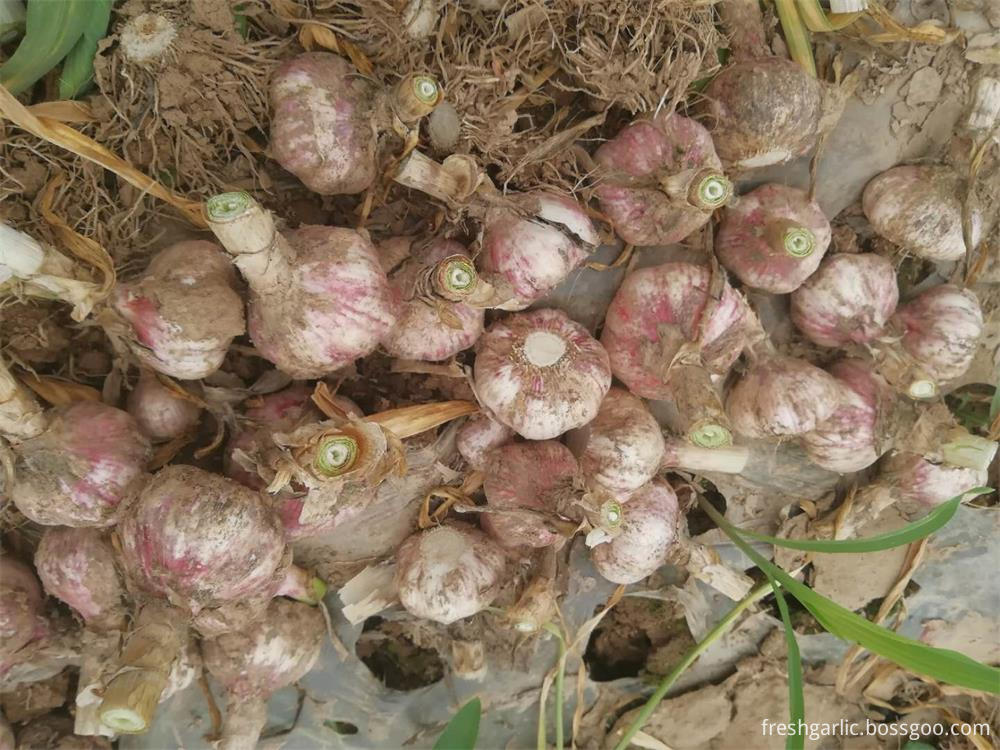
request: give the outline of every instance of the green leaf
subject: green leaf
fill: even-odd
[[[481,703],[479,698],[474,698],[464,705],[452,718],[434,745],[434,750],[474,750],[478,736],[481,713]]]
[[[89,15],[89,5],[87,0],[30,0],[27,5],[25,34],[14,53],[0,68],[0,81],[11,93],[16,95],[28,89],[59,63],[69,52],[81,36]]]
[[[742,536],[788,549],[829,553],[864,553],[880,551],[911,543],[925,537],[941,528],[949,522],[956,512],[963,499],[991,493],[993,489],[986,487],[976,487],[933,509],[930,513],[918,520],[894,531],[862,539],[834,540],[799,540],[774,537],[742,529],[736,529]]]
[[[1000,385],[994,386],[994,393],[990,405],[989,415],[991,421],[996,419],[999,414],[1000,416]]]
[[[924,675],[953,685],[1000,695],[1000,670],[980,663],[958,652],[929,646],[874,624],[815,592],[766,559],[742,539],[740,530],[734,527],[703,498],[698,497],[699,504],[745,554],[770,577],[774,578],[805,607],[828,632],[847,641],[855,643],[918,675]]]
[[[72,99],[84,93],[92,84],[94,72],[94,61],[100,41],[106,36],[112,10],[113,0],[91,0],[87,5],[88,18],[82,30],[82,35],[66,57],[60,76],[58,89],[59,99]]]
[[[786,750],[803,750],[804,746],[805,735],[797,730],[805,723],[805,713],[801,657],[785,598],[779,584],[775,579],[768,575],[774,594],[784,628],[787,648],[787,661],[789,704],[789,723],[796,728],[786,739]]]

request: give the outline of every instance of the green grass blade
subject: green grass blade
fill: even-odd
[[[92,84],[94,72],[94,59],[97,52],[99,42],[106,36],[110,20],[113,0],[91,0],[87,5],[89,17],[80,37],[65,59],[60,76],[58,90],[60,99],[72,99],[84,93]]]
[[[817,72],[809,33],[800,17],[794,0],[774,0],[777,12],[781,25],[785,40],[791,59],[799,63],[813,77],[817,77]]]
[[[918,520],[894,531],[862,539],[836,540],[798,540],[773,537],[742,529],[737,529],[742,536],[781,547],[790,549],[828,553],[861,553],[876,552],[911,543],[925,537],[941,528],[949,522],[956,512],[963,499],[991,493],[995,490],[987,487],[976,487],[933,509],[930,513]]]
[[[796,729],[786,738],[786,750],[804,750],[805,733],[799,733],[798,728],[805,723],[805,713],[801,657],[785,598],[780,586],[769,574],[768,579],[771,583],[774,594],[784,628],[787,648],[787,660],[789,707],[789,721]]]
[[[774,578],[805,607],[828,632],[844,640],[855,643],[919,675],[924,675],[953,685],[1000,695],[1000,670],[980,663],[958,652],[929,646],[878,626],[822,596],[793,578],[754,550],[740,535],[740,531],[734,527],[705,500],[699,496],[699,505],[749,558],[768,575]]]
[[[80,37],[88,17],[88,0],[29,0],[27,6],[25,35],[12,56],[0,68],[0,82],[14,95],[21,93],[29,88],[57,65],[69,52]]]
[[[460,708],[449,722],[435,744],[433,750],[474,750],[478,736],[481,714],[481,703],[479,698],[474,698]]]

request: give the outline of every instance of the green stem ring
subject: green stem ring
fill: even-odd
[[[710,173],[699,182],[696,189],[696,200],[700,208],[707,209],[714,209],[724,204],[732,194],[732,184],[722,173]]]
[[[341,475],[351,469],[357,461],[359,450],[358,442],[354,438],[344,435],[322,439],[317,449],[314,463],[315,469],[326,476],[335,477]]]
[[[466,296],[474,291],[478,282],[478,274],[472,262],[467,257],[459,255],[447,258],[440,262],[437,268],[435,276],[437,291],[445,296],[457,295]]]
[[[784,231],[782,238],[782,244],[786,252],[793,257],[802,258],[807,257],[813,253],[816,247],[816,239],[814,234],[809,230],[804,227],[790,227]]]
[[[224,222],[240,216],[253,206],[254,200],[248,193],[242,191],[222,193],[211,197],[205,201],[204,208],[206,216],[209,221]]]

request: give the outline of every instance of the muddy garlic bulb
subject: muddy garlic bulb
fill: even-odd
[[[248,330],[259,353],[295,379],[319,378],[371,353],[395,323],[395,312],[389,285],[375,249],[365,232],[325,226],[303,226],[293,231],[278,234],[271,215],[246,193],[225,193],[207,200],[204,211],[212,228],[250,286]]]
[[[557,286],[595,250],[601,241],[596,230],[582,205],[568,197],[544,191],[509,196],[510,206],[492,208],[485,214],[481,253],[479,259],[483,277],[497,289],[498,297],[505,300],[496,306],[504,310],[523,310]]]
[[[591,549],[591,559],[598,572],[609,581],[620,584],[635,583],[647,577],[666,562],[669,550],[678,538],[678,530],[681,518],[677,497],[670,485],[661,480],[654,480],[636,491],[623,506],[624,517],[619,534],[609,541],[597,545]]]
[[[590,421],[596,414],[611,382],[611,372],[607,352],[583,327],[558,310],[542,309],[511,316],[494,324],[479,341],[474,371],[476,393],[481,403],[490,410],[495,418],[525,438],[536,440],[550,439]]]
[[[725,209],[715,242],[715,250],[720,262],[746,285],[777,294],[793,292],[817,269],[831,241],[831,228],[820,207],[801,190],[777,184],[766,184],[739,198]]]
[[[7,664],[20,649],[33,641],[43,637],[49,632],[43,613],[43,597],[40,584],[30,567],[9,555],[0,555],[0,614],[0,677],[5,672]]]
[[[479,285],[478,275],[465,247],[452,240],[436,239],[392,276],[389,282],[397,309],[397,322],[380,344],[391,356],[409,359],[432,361],[444,360],[473,345],[483,332],[484,310],[466,305],[464,300],[475,294]]]
[[[504,445],[491,451],[487,456],[484,470],[484,491],[489,509],[500,512],[481,514],[481,526],[505,547],[525,546],[542,547],[553,545],[563,539],[550,521],[561,509],[562,504],[572,496],[572,483],[578,471],[577,461],[567,447],[556,441],[549,440]]]
[[[827,370],[842,386],[841,399],[831,414],[811,431],[801,435],[802,444],[811,461],[824,468],[841,473],[849,473],[859,471],[875,463],[885,448],[882,422],[891,406],[895,394],[889,384],[864,361],[856,359],[844,359],[833,364]]]
[[[244,333],[243,302],[234,289],[235,277],[230,263],[217,245],[201,240],[177,243],[158,253],[143,276],[132,282],[118,285],[112,299],[114,309],[132,327],[127,337],[132,353],[144,364],[167,375],[180,379],[199,379],[210,375],[220,367],[233,338]]]
[[[896,166],[870,180],[864,191],[862,201],[863,209],[870,223],[877,233],[916,257],[936,262],[951,261],[964,257],[966,250],[963,228],[963,200],[967,191],[965,181],[950,168],[937,166]],[[983,210],[973,195],[971,210],[971,242],[973,247],[977,246],[983,230],[984,218]]]
[[[486,458],[492,450],[508,443],[514,439],[515,432],[506,425],[496,421],[485,414],[477,414],[470,417],[466,423],[459,428],[458,433],[455,437],[455,447],[460,455],[470,467],[480,472],[486,464]]]
[[[726,374],[745,346],[749,310],[743,298],[723,280],[718,294],[711,291],[712,275],[708,267],[678,262],[635,271],[626,277],[608,308],[601,341],[609,353],[613,373],[636,395],[644,398],[673,401],[686,425],[685,436],[697,445],[714,447],[731,443],[731,434],[712,376]]]
[[[377,173],[377,141],[380,129],[391,127],[393,115],[409,126],[432,111],[441,99],[441,91],[436,81],[428,75],[408,75],[391,91],[381,92],[348,61],[336,55],[324,52],[306,52],[283,63],[274,73],[270,87],[270,98],[274,114],[271,121],[271,146],[275,159],[314,192],[326,195],[360,193],[372,185]]]
[[[596,151],[594,159],[605,171],[595,192],[602,209],[623,241],[636,245],[664,245],[679,242],[705,224],[714,210],[724,204],[731,194],[733,186],[724,175],[709,133],[699,122],[674,114],[660,114],[649,120],[641,120],[628,125]]]
[[[134,420],[127,413],[98,402],[82,401],[50,410],[46,415],[48,426],[39,436],[23,441],[18,447],[11,498],[20,511],[31,520],[43,525],[62,525],[74,527],[111,526],[120,519],[123,501],[145,481],[145,465],[150,453],[149,443]]]
[[[410,614],[445,624],[473,615],[489,606],[499,591],[504,579],[506,559],[503,549],[485,534],[472,526],[462,523],[450,523],[412,535],[398,548],[396,580],[400,601]]]
[[[988,484],[988,471],[933,463],[916,453],[894,451],[882,461],[878,484],[890,487],[897,500],[922,506],[937,506],[970,489]]]
[[[833,376],[803,360],[784,356],[776,356],[756,362],[732,388],[726,400],[726,408],[735,430],[742,435],[754,438],[770,438],[800,435],[813,430],[831,416],[843,397],[843,388]]]
[[[842,347],[852,343],[860,344],[872,341],[881,334],[898,303],[899,295],[895,269],[887,258],[872,253],[838,254],[826,258],[815,273],[790,295],[790,316],[795,325],[808,339],[822,346]]]
[[[124,625],[126,613],[124,605],[125,589],[116,565],[114,552],[107,532],[101,529],[89,528],[66,528],[50,527],[45,530],[34,556],[35,567],[47,593],[68,604],[89,626],[99,630],[120,628]]]
[[[267,720],[267,701],[271,694],[296,682],[312,669],[319,656],[326,633],[325,621],[317,608],[284,599],[275,599],[269,605],[262,619],[246,628],[204,641],[202,647],[205,666],[226,692],[226,713],[219,745],[220,750],[241,750],[255,746]]]
[[[128,411],[136,421],[142,432],[154,441],[165,441],[180,437],[190,433],[197,428],[200,420],[201,408],[191,399],[185,398],[172,389],[162,384],[150,370],[142,369],[139,381],[129,394],[128,401]]]
[[[605,397],[595,418],[585,426],[568,434],[566,442],[578,459],[582,473],[587,479],[601,485],[617,497],[624,498],[651,480],[657,473],[664,457],[664,437],[656,420],[641,400],[624,389],[611,388]]]

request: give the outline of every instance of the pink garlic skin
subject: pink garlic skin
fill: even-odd
[[[150,454],[150,444],[130,415],[100,402],[81,401],[51,410],[49,427],[38,437],[23,441],[18,448],[11,498],[20,511],[31,520],[43,525],[61,525],[75,527],[101,527],[115,525],[123,512],[122,502],[145,481],[145,466]]]
[[[872,369],[869,363],[858,359],[843,359],[826,369],[842,385],[841,400],[832,413],[813,430],[802,435],[803,448],[813,463],[832,471],[847,473],[859,471],[875,463],[881,454],[879,421],[893,397],[893,390],[885,380]]]
[[[746,373],[731,389],[726,401],[726,411],[735,430],[741,435],[761,439],[799,435],[814,430],[833,414],[843,397],[843,386],[831,375],[803,360],[784,356],[776,356],[753,364]]]
[[[376,175],[376,131],[372,108],[374,92],[371,84],[344,58],[325,52],[306,52],[283,63],[274,73],[270,86],[270,96],[273,112],[271,123],[271,150],[279,164],[297,177],[312,191],[324,195],[361,193],[372,184]]]
[[[669,549],[677,539],[681,517],[677,497],[669,484],[661,480],[654,480],[636,491],[623,506],[624,516],[620,533],[609,541],[597,545],[591,549],[591,559],[596,569],[605,579],[618,584],[633,584],[649,576],[665,563]]]
[[[521,436],[533,440],[552,439],[571,429],[584,425],[595,416],[611,382],[611,371],[607,352],[584,328],[559,310],[542,309],[509,316],[493,325],[479,340],[474,370],[475,389],[480,402],[489,409],[497,420],[510,427]],[[565,348],[554,364],[534,365],[526,353],[539,336],[553,343],[557,338]]]
[[[578,470],[577,461],[567,447],[556,441],[549,440],[504,445],[488,453],[484,470],[484,491],[489,508],[501,510],[528,509],[550,514],[556,512],[560,493],[569,489]],[[551,529],[540,519],[511,517],[498,514],[484,513],[479,516],[482,527],[504,547],[526,546],[538,548],[553,545],[564,537]]]
[[[965,181],[950,168],[935,166],[896,166],[873,178],[866,186],[862,198],[863,210],[875,231],[912,255],[935,262],[953,261],[964,257],[966,250],[962,221],[962,199],[965,193]],[[971,213],[971,236],[973,248],[977,245],[982,234],[984,219],[981,207],[974,202]]]
[[[511,442],[515,435],[513,430],[484,414],[477,414],[469,418],[456,434],[456,449],[469,466],[475,470],[482,470],[485,466],[487,454],[494,449]]]
[[[484,223],[485,228],[479,262],[483,277],[502,290],[509,289],[514,298],[500,305],[499,309],[515,311],[524,309],[561,283],[570,273],[584,262],[601,242],[595,227],[581,205],[569,197],[543,191],[537,191],[509,198],[517,208],[538,219],[528,218],[505,208],[493,208],[487,212]]]
[[[8,662],[17,651],[28,644],[43,637],[48,634],[48,626],[42,615],[43,599],[41,587],[31,567],[9,555],[4,554],[0,556],[0,676],[4,673]]]
[[[895,269],[889,259],[872,253],[838,254],[825,258],[819,269],[790,295],[790,316],[795,325],[809,339],[820,346],[839,347],[872,341],[881,334],[898,303],[899,293]]]
[[[452,255],[467,253],[467,248],[453,240],[439,239],[426,248],[415,262],[407,263],[389,281],[398,314],[396,323],[382,342],[382,346],[391,357],[430,361],[444,360],[473,345],[483,332],[485,311],[457,302],[438,300],[430,303],[414,297],[413,284],[422,268],[436,263]],[[442,309],[447,316],[453,317],[458,327],[443,318]]]
[[[161,383],[148,371],[144,370],[139,381],[129,394],[127,402],[128,411],[136,421],[141,431],[153,441],[166,441],[186,435],[196,428],[200,420],[201,408],[191,401],[180,397]]]
[[[778,184],[766,184],[741,197],[726,207],[715,241],[715,252],[720,262],[746,285],[776,294],[794,292],[818,267],[829,246],[832,235],[830,224],[820,208],[804,191]],[[815,249],[806,257],[792,256],[779,247],[771,247],[765,232],[770,221],[790,220],[810,230],[815,238]]]
[[[949,284],[943,284],[929,289],[898,308],[895,318],[904,330],[901,345],[919,364],[924,371],[940,383],[954,379],[964,374],[971,365],[984,329],[983,313],[978,299],[972,291]]]
[[[665,442],[659,424],[641,400],[624,389],[611,388],[602,403],[598,414],[589,424],[568,434],[567,445],[578,459],[584,476],[611,491],[616,497],[624,498],[654,478],[664,457]]]
[[[660,179],[688,170],[712,169],[721,171],[722,166],[707,130],[699,122],[674,114],[660,114],[649,120],[641,120],[626,126],[616,136],[599,147],[594,155],[595,161],[611,173],[595,190],[602,210],[612,222],[618,235],[626,242],[635,245],[664,245],[680,242],[709,221],[712,212],[673,200],[655,183]],[[650,187],[629,187],[621,175],[634,178],[649,177],[653,183]]]
[[[974,469],[933,464],[919,454],[904,452],[893,452],[883,460],[881,466],[880,483],[890,486],[898,499],[926,506],[937,506],[966,491],[976,487],[987,485],[989,481],[988,472]]]
[[[701,341],[701,355],[704,366],[713,374],[725,374],[739,356],[744,346],[749,309],[741,295],[725,283],[718,304],[710,304],[709,287],[711,274],[707,267],[688,263],[674,262],[635,271],[626,277],[607,310],[601,341],[609,354],[614,375],[636,396],[659,400],[673,397],[663,374],[683,344],[695,341],[705,312],[711,309],[711,319],[706,323]]]
[[[265,497],[233,481],[190,466],[171,465],[159,471],[146,486],[118,527],[124,573],[140,591],[167,599],[171,604],[192,613],[195,628],[211,627],[213,635],[220,622],[239,622],[234,609],[239,611],[245,623],[257,618],[280,584],[290,561],[281,524]],[[217,610],[230,606],[223,614]]]
[[[180,242],[160,251],[152,261],[143,276],[132,282],[119,284],[112,297],[113,308],[132,326],[134,340],[129,342],[132,352],[143,363],[161,373],[180,379],[199,379],[210,375],[221,366],[233,338],[244,333],[243,301],[235,290],[235,274],[228,256],[214,243],[199,240]]]
[[[390,288],[376,251],[366,235],[349,229],[320,226],[304,226],[283,234],[297,255],[290,263],[288,274],[272,289],[255,288],[253,279],[248,279],[251,286],[248,322],[250,336],[261,354],[294,379],[319,378],[371,353],[392,328],[396,319]]]
[[[127,610],[122,606],[125,595],[124,585],[116,565],[114,552],[107,532],[103,529],[50,527],[45,530],[34,557],[35,567],[47,593],[63,601],[82,617],[88,626],[100,630],[123,627]]]
[[[498,593],[503,582],[507,561],[503,549],[483,532],[470,525],[462,523],[448,524],[419,532],[409,537],[399,548],[396,555],[397,565],[396,582],[401,603],[413,615],[445,624],[473,615],[490,605]]]

